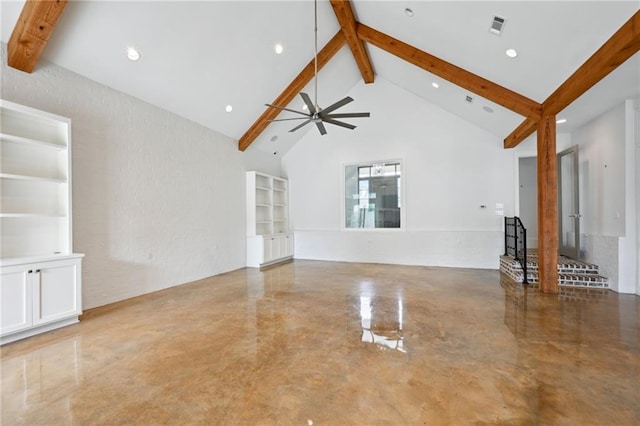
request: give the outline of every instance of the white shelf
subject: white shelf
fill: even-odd
[[[247,174],[246,190],[247,204],[247,266],[262,266],[293,257],[293,235],[289,233],[288,206],[288,182],[284,179],[250,170]]]
[[[63,218],[67,216],[63,214],[57,214],[51,213],[53,214],[39,213],[0,213],[0,218]]]
[[[62,178],[52,178],[35,176],[27,175],[20,175],[14,174],[0,173],[0,178],[7,179],[26,181],[37,182],[62,183],[66,183],[68,179]]]
[[[72,252],[71,195],[70,167],[71,159],[71,121],[67,118],[2,100],[0,100],[0,119],[2,126],[0,137],[2,153],[0,157],[0,199],[1,207],[0,218],[3,222],[0,232],[1,243],[0,258],[29,258],[36,259],[44,254]]]
[[[64,150],[68,148],[66,146],[54,143],[23,137],[18,136],[4,133],[0,133],[0,139],[4,142],[9,142],[29,145],[33,145],[41,147],[50,148],[57,150]]]

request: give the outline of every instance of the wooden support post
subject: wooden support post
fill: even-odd
[[[542,293],[558,294],[558,274],[557,270],[559,241],[558,240],[558,191],[556,141],[556,120],[555,115],[544,115],[538,123],[537,134],[538,203],[538,235],[539,265],[539,285]]]

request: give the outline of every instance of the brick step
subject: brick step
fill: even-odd
[[[574,260],[563,256],[558,256],[558,273],[578,273],[597,274],[599,273],[599,269],[598,265],[593,264],[586,262]],[[538,270],[538,255],[527,255],[527,268],[528,272],[533,272]],[[522,269],[520,263],[511,256],[503,255],[501,258],[501,264],[510,264],[509,268],[518,269]]]
[[[577,261],[560,255],[558,267],[558,285],[564,287],[596,288],[609,289],[608,278],[598,274],[598,266],[585,262]],[[524,280],[524,274],[520,263],[511,256],[500,256],[500,270],[517,282],[522,283]],[[527,280],[529,284],[537,285],[539,276],[538,271],[537,256],[527,256],[528,260],[527,265]]]

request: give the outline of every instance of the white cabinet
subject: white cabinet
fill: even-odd
[[[0,288],[0,343],[3,344],[77,322],[81,312],[81,263],[82,255],[72,255],[31,263],[16,263],[2,264]]]
[[[265,266],[293,258],[294,252],[294,236],[290,233],[288,203],[288,180],[250,170],[247,174],[246,190],[247,208],[247,266],[256,267]]]
[[[0,271],[3,279],[0,285],[0,304],[2,308],[0,330],[3,336],[25,328],[36,328],[43,324],[50,324],[75,315],[76,321],[81,309],[80,299],[76,297],[80,292],[78,270],[82,255],[73,254],[72,246],[71,171],[71,123],[70,119],[6,101],[0,99],[0,238],[2,242],[0,252]],[[66,267],[52,264],[58,260],[66,263]]]
[[[285,234],[258,236],[248,237],[247,244],[247,266],[252,267],[263,267],[291,259],[294,254],[294,233]]]

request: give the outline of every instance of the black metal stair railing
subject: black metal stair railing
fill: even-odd
[[[523,283],[528,285],[527,266],[527,259],[526,230],[519,217],[505,217],[505,255],[509,255],[513,256],[515,260],[519,262],[522,268],[524,276]]]

